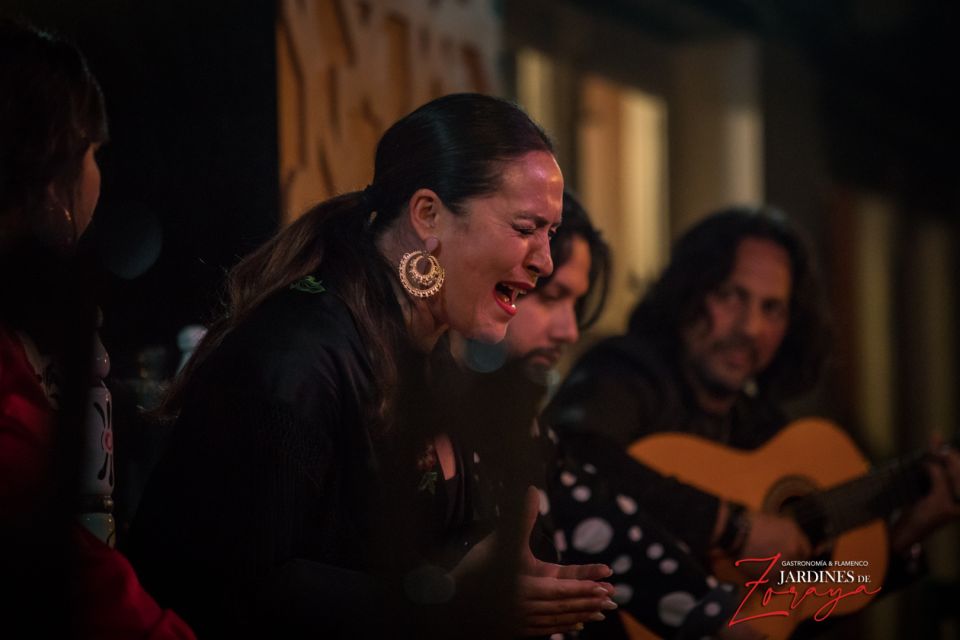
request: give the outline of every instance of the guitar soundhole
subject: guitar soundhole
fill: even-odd
[[[784,514],[787,506],[815,492],[817,488],[812,479],[798,475],[790,475],[782,478],[771,487],[763,502],[763,511],[776,514]]]
[[[763,510],[768,513],[788,516],[795,519],[814,547],[818,547],[828,536],[826,529],[826,519],[822,509],[814,494],[819,490],[812,479],[798,475],[784,476],[780,481],[772,486],[763,503]]]

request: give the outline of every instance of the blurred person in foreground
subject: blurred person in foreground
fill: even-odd
[[[125,558],[78,523],[84,427],[93,371],[92,361],[98,310],[91,297],[85,269],[74,257],[76,245],[93,218],[100,191],[100,173],[95,154],[107,138],[107,122],[101,90],[80,52],[64,41],[23,24],[0,20],[0,307],[0,579],[3,633],[37,636],[93,638],[193,638],[192,632],[173,612],[161,609],[142,588]]]

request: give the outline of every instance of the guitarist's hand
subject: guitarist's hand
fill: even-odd
[[[742,550],[739,555],[743,558],[762,558],[782,554],[782,560],[798,560],[810,557],[812,551],[810,542],[794,521],[790,518],[758,512],[749,512],[750,530]],[[746,563],[757,567],[748,569],[745,573],[751,573],[750,577],[759,577],[765,568],[758,563]]]
[[[937,437],[932,444],[931,461],[926,464],[931,484],[930,492],[913,507],[906,512],[895,525],[892,534],[892,546],[895,551],[902,552],[925,537],[939,527],[951,521],[960,519],[960,454],[954,449],[944,449]]]

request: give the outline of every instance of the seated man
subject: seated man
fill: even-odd
[[[812,544],[793,519],[748,510],[662,475],[624,455],[624,449],[645,435],[668,431],[682,432],[743,449],[757,448],[787,425],[781,402],[811,389],[819,377],[825,351],[826,326],[811,259],[803,242],[781,213],[767,208],[727,210],[709,217],[687,232],[677,243],[670,263],[634,311],[627,334],[601,342],[579,361],[545,413],[545,421],[557,430],[577,461],[596,465],[605,476],[615,479],[619,490],[638,499],[639,505],[685,543],[696,557],[704,560],[717,549],[734,558],[764,558],[780,553],[786,559],[809,558]],[[916,542],[938,526],[960,515],[960,505],[951,497],[960,495],[960,456],[942,451],[928,467],[932,486],[929,495],[892,525],[892,551],[912,564]]]

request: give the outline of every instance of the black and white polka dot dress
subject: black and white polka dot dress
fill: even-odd
[[[564,564],[604,563],[612,569],[613,575],[607,580],[615,586],[614,599],[620,608],[657,635],[668,638],[699,638],[713,636],[732,615],[736,607],[733,585],[723,584],[705,571],[682,542],[670,535],[654,520],[643,513],[634,497],[614,489],[612,479],[604,476],[602,461],[578,463],[559,455],[548,473],[548,484],[541,500],[541,515],[549,520],[553,529],[553,543]],[[605,623],[588,625],[580,634],[581,638],[625,637],[619,617],[611,614]],[[556,435],[547,429],[547,437],[555,443]]]

